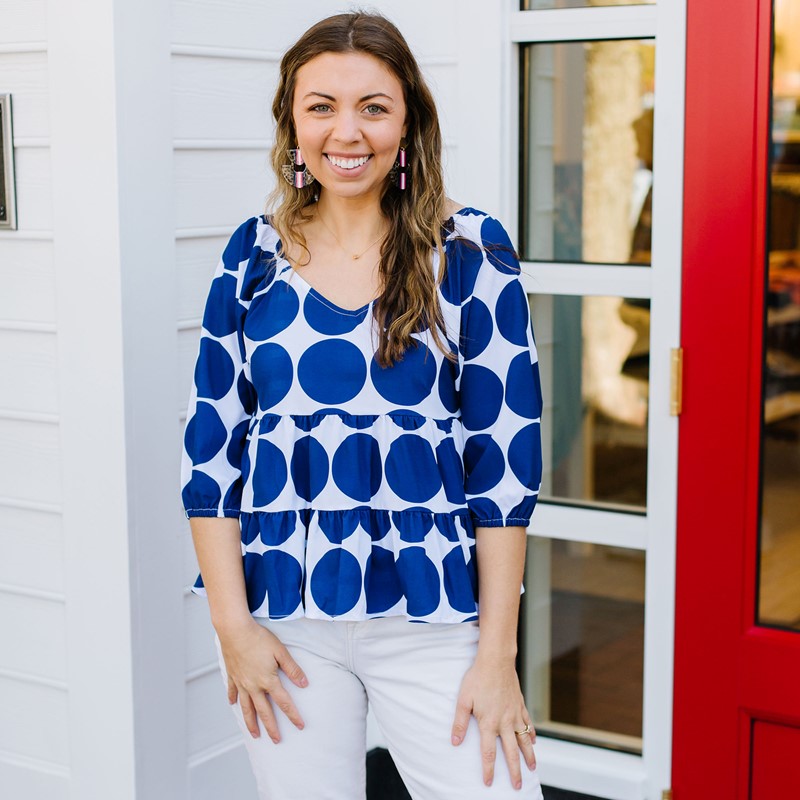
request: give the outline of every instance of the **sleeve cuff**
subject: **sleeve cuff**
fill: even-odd
[[[238,518],[241,513],[241,509],[227,508],[221,510],[217,508],[201,508],[199,509],[185,509],[185,515],[187,518],[200,517]]]
[[[510,517],[503,520],[502,518],[494,519],[479,519],[473,518],[473,527],[498,527],[519,526],[528,527],[530,523],[530,518]]]

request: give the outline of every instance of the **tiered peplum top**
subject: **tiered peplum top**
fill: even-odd
[[[446,275],[437,290],[456,364],[445,358],[426,330],[414,336],[418,340],[393,367],[381,368],[373,356],[378,342],[372,302],[357,310],[341,309],[310,286],[277,252],[279,240],[267,217],[251,218],[237,229],[223,252],[206,304],[184,438],[182,496],[187,516],[238,517],[249,611],[256,617],[358,620],[399,614],[424,623],[473,621],[478,614],[474,527],[528,526],[540,487],[541,471],[539,371],[527,299],[510,239],[498,220],[469,207],[453,215],[443,229]],[[205,596],[201,574],[191,590]],[[433,266],[438,277],[439,259],[434,253]]]

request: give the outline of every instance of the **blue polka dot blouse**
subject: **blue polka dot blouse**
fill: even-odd
[[[446,359],[426,329],[393,367],[381,368],[373,356],[378,339],[371,303],[357,310],[342,309],[314,289],[277,252],[279,238],[266,217],[248,219],[230,238],[213,280],[205,309],[184,438],[182,497],[187,516],[239,517],[245,581],[250,612],[256,617],[358,620],[395,615],[426,622],[461,622],[477,618],[475,526],[528,525],[540,488],[541,469],[539,372],[527,300],[509,237],[497,220],[474,208],[458,211],[443,229],[446,258],[445,277],[437,289],[455,362]],[[205,596],[201,575],[192,590]]]

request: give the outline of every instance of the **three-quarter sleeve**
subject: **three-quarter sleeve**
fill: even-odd
[[[528,525],[539,493],[542,469],[540,426],[542,399],[537,356],[527,296],[521,281],[519,264],[507,233],[497,220],[490,217],[471,218],[470,242],[464,242],[460,249],[469,266],[464,273],[475,285],[462,307],[459,353],[461,371],[460,388],[461,416],[465,439],[463,453],[466,497],[473,525],[491,527]]]
[[[242,328],[247,307],[240,297],[241,277],[253,248],[257,222],[255,217],[239,227],[228,242],[214,274],[205,307],[184,433],[181,473],[182,498],[186,516],[238,517],[240,512],[248,430],[255,404],[254,390],[248,376]]]

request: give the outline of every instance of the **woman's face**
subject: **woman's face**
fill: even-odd
[[[395,162],[401,138],[406,134],[406,108],[402,85],[396,76],[378,59],[368,54],[357,53],[322,53],[303,65],[297,72],[293,103],[293,116],[298,144],[307,167],[328,193],[345,198],[374,195],[379,200],[386,176]]]

